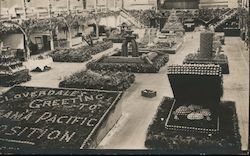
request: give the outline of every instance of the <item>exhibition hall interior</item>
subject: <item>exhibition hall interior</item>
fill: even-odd
[[[124,154],[213,154],[226,154],[247,155],[249,151],[249,12],[249,0],[42,0],[0,0],[0,154],[91,154],[95,153]]]

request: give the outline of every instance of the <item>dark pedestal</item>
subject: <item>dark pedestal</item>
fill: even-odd
[[[240,36],[240,29],[236,28],[224,28],[224,30],[225,36],[229,36],[238,37]]]

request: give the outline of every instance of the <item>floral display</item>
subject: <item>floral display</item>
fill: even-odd
[[[223,154],[228,153],[238,153],[241,149],[241,144],[239,130],[238,122],[236,113],[235,102],[221,102],[218,108],[219,112],[224,112],[220,114],[220,129],[219,133],[200,133],[191,131],[186,131],[174,130],[166,129],[165,124],[168,112],[170,111],[174,99],[165,97],[163,101],[159,107],[157,113],[154,118],[148,129],[145,146],[150,149],[161,149],[171,153],[178,154],[188,154],[186,153],[198,154],[203,153],[208,154],[219,153]],[[190,119],[202,119],[201,113],[195,113],[190,115]]]
[[[91,53],[89,54],[94,55],[104,51],[113,47],[113,42],[109,41],[103,42],[104,41],[99,41],[97,42],[96,42],[94,46],[86,51],[88,52],[86,53]]]
[[[92,58],[90,54],[89,53],[85,53],[84,49],[80,48],[76,49],[58,49],[54,51],[49,54],[53,59],[54,62],[84,62],[90,60]]]
[[[87,64],[87,68],[93,70],[99,70],[118,71],[123,71],[139,73],[155,73],[159,72],[160,68],[166,64],[168,62],[169,58],[168,54],[164,54],[166,55],[159,55],[155,57],[152,61],[153,64],[146,63],[104,63],[103,64],[102,59],[96,61],[92,61]]]
[[[31,76],[29,74],[29,70],[24,67],[22,62],[16,59],[14,55],[1,55],[0,58],[0,80],[1,78],[0,85],[3,86],[11,86],[25,82],[29,81],[31,78]]]
[[[4,142],[3,146],[9,147],[1,150],[1,153],[6,153],[19,154],[27,151],[37,153],[57,153],[63,151],[70,154],[77,153],[85,149],[96,148],[102,139],[114,125],[121,115],[121,111],[117,110],[117,104],[123,93],[115,91],[111,91],[80,89],[49,88],[39,87],[33,87],[15,86],[9,90],[0,97],[1,121],[2,133],[0,134],[2,143]],[[110,116],[110,114],[115,114],[117,115]],[[15,131],[10,130],[15,129]]]
[[[107,42],[97,42],[93,47],[89,46],[85,46],[75,49],[58,49],[54,51],[49,54],[53,59],[54,62],[84,62],[89,60],[92,58],[91,55],[95,55],[96,54],[104,51],[111,48],[113,45],[113,43],[109,41],[105,41]]]
[[[130,85],[134,82],[135,78],[135,75],[131,73],[123,72],[119,72],[103,71],[96,71],[86,70],[88,71],[84,71],[76,73],[72,75],[64,80],[60,82],[59,87],[70,88],[90,89],[110,90],[116,90],[120,91],[125,90],[130,87]]]

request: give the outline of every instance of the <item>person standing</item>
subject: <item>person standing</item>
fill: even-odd
[[[249,36],[247,34],[245,38],[245,44],[248,51],[249,49]]]

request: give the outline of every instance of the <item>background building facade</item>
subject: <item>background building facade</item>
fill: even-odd
[[[238,0],[200,0],[200,4],[199,7],[202,8],[237,8],[238,6]]]

